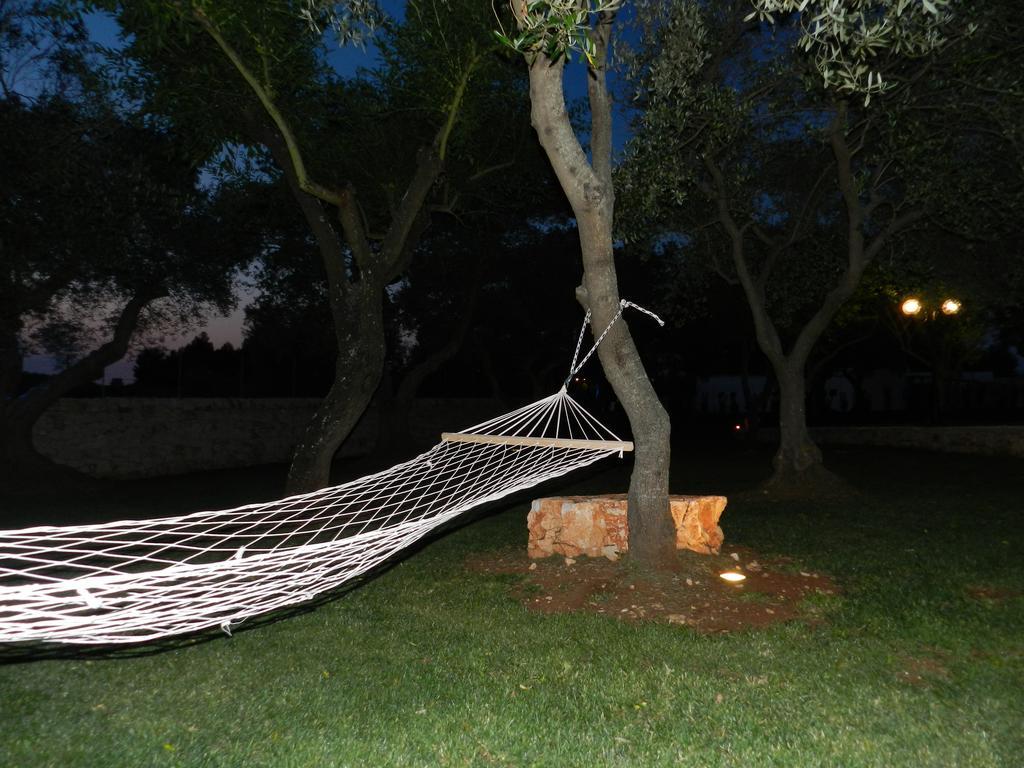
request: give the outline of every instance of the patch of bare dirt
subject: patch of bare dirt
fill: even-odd
[[[689,626],[700,632],[731,632],[761,628],[791,620],[820,621],[820,613],[808,605],[807,597],[820,596],[824,599],[840,593],[839,587],[826,573],[799,570],[784,558],[766,558],[745,547],[726,547],[720,555],[703,555],[680,551],[674,570],[651,574],[631,568],[626,561],[613,562],[603,558],[572,559],[560,557],[530,560],[521,549],[505,549],[476,554],[467,559],[467,568],[478,573],[517,575],[522,578],[511,588],[513,596],[531,610],[543,613],[587,612],[633,622],[658,621]],[[745,575],[745,580],[736,584],[724,581],[719,574],[729,571]]]
[[[969,585],[965,588],[968,596],[973,599],[988,604],[1000,604],[1013,599],[1021,597],[1024,593],[1020,590],[983,585]]]
[[[937,649],[931,649],[924,655],[912,656],[908,655],[901,657],[897,677],[900,682],[916,687],[929,687],[936,683],[947,682],[952,678],[948,666],[949,662],[948,653]]]

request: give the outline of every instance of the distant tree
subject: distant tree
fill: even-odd
[[[197,397],[233,397],[242,395],[244,385],[245,369],[241,351],[228,342],[217,349],[204,331],[185,345],[174,350],[168,350],[161,347],[148,347],[140,351],[135,357],[133,395],[147,397],[152,396]]]
[[[841,8],[830,2],[755,2],[765,19],[781,13],[779,38],[767,38],[746,1],[709,5],[683,0],[640,5],[641,46],[627,57],[639,107],[637,129],[620,180],[631,210],[626,228],[687,233],[706,242],[711,264],[724,278],[742,288],[752,315],[758,344],[771,363],[780,388],[780,446],[775,456],[774,485],[800,485],[821,472],[821,454],[806,428],[807,370],[817,345],[876,259],[898,253],[909,231],[942,218],[943,204],[936,194],[953,165],[964,162],[972,131],[948,131],[949,112],[933,114],[925,130],[905,130],[932,103],[926,86],[933,71],[955,58],[965,40],[952,41],[952,3],[858,2]]]
[[[6,100],[16,98],[31,98],[41,93],[62,92],[75,85],[76,76],[82,73],[78,64],[87,40],[87,34],[81,18],[64,12],[63,0],[3,0],[0,4],[0,96]]]
[[[61,396],[102,376],[105,368],[123,357],[140,328],[159,328],[195,316],[203,307],[227,308],[231,301],[230,274],[244,251],[244,237],[226,245],[227,231],[217,204],[198,189],[195,169],[183,156],[173,135],[136,124],[96,99],[82,104],[44,93],[31,104],[16,96],[0,100],[0,154],[5,160],[0,182],[0,351],[0,464],[7,477],[22,480],[55,470],[32,446],[32,428],[41,415]],[[31,350],[52,354],[62,361],[62,370],[25,394],[16,397],[24,355]]]

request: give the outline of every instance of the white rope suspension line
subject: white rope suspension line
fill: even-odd
[[[549,412],[547,421],[544,426],[543,432],[546,433],[553,418],[555,425],[555,438],[561,438],[560,428],[562,421],[562,417],[564,410],[564,399],[560,397],[555,402],[554,408]]]
[[[569,418],[571,418],[571,423],[574,423],[577,427],[579,433],[581,434],[585,432],[584,426],[580,419],[576,409],[566,408]]]
[[[585,409],[573,400],[571,398],[568,402],[572,408],[574,413],[579,417],[593,430],[600,434],[604,434],[613,440],[620,440],[617,434],[608,428],[594,417]]]
[[[490,433],[493,429],[503,433],[505,425],[513,423],[521,416],[526,417],[533,413],[558,397],[557,393],[503,415],[462,430],[461,433],[477,433],[481,434]]]
[[[630,301],[623,299],[619,301],[619,308],[582,360],[577,365],[577,360],[580,348],[591,317],[591,310],[587,310],[584,321],[577,344],[569,374],[563,387],[567,387],[575,374],[579,372],[594,353],[615,324],[622,315],[625,309],[631,307],[638,310],[654,319],[663,327],[665,323],[658,315],[645,308]]]

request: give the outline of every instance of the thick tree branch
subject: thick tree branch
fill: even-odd
[[[17,417],[24,422],[32,423],[54,402],[76,387],[102,377],[106,367],[118,361],[127,353],[131,339],[138,324],[141,313],[150,302],[166,294],[158,289],[139,293],[132,297],[122,310],[115,325],[113,334],[110,340],[77,362],[49,379],[45,386],[39,389],[18,408]]]
[[[601,205],[605,194],[605,187],[591,166],[573,130],[565,104],[562,82],[564,59],[553,61],[539,52],[529,63],[531,107],[531,122],[537,133],[538,139],[550,161],[561,186],[577,216]]]
[[[339,298],[343,302],[348,290],[348,282],[342,244],[337,233],[328,221],[327,214],[320,199],[302,190],[293,165],[290,161],[286,146],[279,132],[251,114],[246,114],[247,121],[256,138],[268,148],[277,165],[281,168],[290,192],[300,209],[316,241],[324,266],[331,295]],[[342,307],[331,301],[331,311],[336,327],[343,327],[337,324],[344,321]],[[357,249],[359,240],[358,233],[351,233],[357,247],[349,244],[355,254]],[[368,252],[369,246],[363,237],[363,246]],[[346,239],[351,235],[346,231]]]
[[[613,13],[602,13],[590,33],[595,47],[595,52],[588,70],[588,96],[591,114],[591,153],[594,172],[609,192],[612,190],[612,134],[611,101],[606,82],[607,54],[614,18]]]
[[[781,360],[783,353],[781,340],[775,327],[768,314],[765,301],[764,288],[752,274],[747,260],[744,239],[744,231],[736,222],[729,207],[729,201],[724,177],[720,169],[708,153],[703,158],[704,164],[713,181],[713,187],[705,186],[716,206],[719,222],[728,235],[731,246],[731,254],[737,277],[749,303],[755,326],[755,330],[764,352],[771,358]]]
[[[215,42],[246,82],[257,97],[271,119],[277,127],[286,145],[288,154],[300,187],[304,191],[317,197],[324,201],[340,207],[342,195],[312,180],[307,173],[300,147],[289,123],[274,101],[270,92],[259,80],[244,62],[239,54],[228,42],[213,21],[199,8],[193,8],[193,17]]]
[[[848,111],[847,103],[843,101],[838,104],[836,114],[831,122],[828,133],[830,143],[836,162],[836,170],[839,189],[844,201],[850,229],[860,229],[862,215],[861,205],[857,192],[856,182],[853,176],[852,161],[853,154],[847,142],[845,124]]]
[[[392,281],[405,267],[419,238],[428,223],[422,212],[428,196],[443,169],[448,143],[464,101],[468,84],[481,59],[474,48],[454,92],[448,108],[445,122],[438,131],[431,146],[421,148],[418,153],[416,170],[403,196],[393,212],[391,223],[386,232],[381,247],[383,266],[382,278],[385,284]]]
[[[436,140],[437,153],[442,163],[445,161],[448,143],[463,103],[469,81],[480,60],[480,56],[476,51],[475,45],[472,45],[470,58],[457,85],[447,112],[447,116]]]
[[[865,249],[864,254],[865,263],[870,263],[893,236],[907,229],[911,225],[924,218],[925,214],[924,210],[917,208],[913,208],[893,218],[882,231],[875,235]]]
[[[424,204],[443,167],[443,160],[438,154],[436,142],[434,146],[421,148],[418,153],[416,170],[405,192],[393,214],[381,245],[381,256],[383,268],[381,277],[386,284],[401,268],[405,257],[409,251],[410,239],[422,217]]]

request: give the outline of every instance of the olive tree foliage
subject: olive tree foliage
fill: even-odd
[[[863,94],[866,107],[873,93],[882,96],[882,103],[862,113],[876,125],[869,152],[885,153],[890,177],[898,180],[903,197],[928,212],[931,230],[916,235],[924,242],[944,236],[957,244],[955,250],[1007,277],[1016,272],[1011,259],[1006,259],[1006,242],[1015,238],[1020,207],[1024,202],[1024,143],[1020,117],[1024,112],[1024,49],[1019,45],[1024,33],[1024,21],[1014,0],[972,3],[965,0],[860,0],[854,2],[755,0],[753,17],[773,22],[779,14],[793,13],[800,29],[797,47],[806,53],[813,72],[820,76],[827,93],[852,97]],[[922,252],[944,256],[932,259],[928,268],[956,272],[963,262],[925,245]],[[910,272],[920,273],[921,249],[907,255]],[[979,291],[993,307],[1005,293],[988,288]],[[976,276],[963,275],[964,284],[975,282]]]
[[[40,95],[64,91],[75,86],[80,69],[74,63],[84,53],[87,36],[81,20],[74,15],[65,13],[59,3],[52,0],[0,0],[0,93],[6,100],[15,97],[30,99]]]
[[[514,0],[509,4],[515,27],[499,32],[500,39],[523,56],[530,78],[531,123],[571,208],[578,227],[584,274],[576,296],[589,311],[595,337],[601,334],[621,309],[614,255],[613,226],[615,195],[612,173],[612,101],[607,82],[609,50],[620,0]],[[629,556],[644,566],[657,567],[670,563],[674,553],[674,538],[668,496],[670,422],[644,368],[625,318],[616,322],[597,351],[604,372],[629,419],[636,447],[635,462],[628,493]],[[563,83],[564,68],[576,57],[587,69],[589,116],[589,157],[569,117]]]
[[[496,34],[503,43],[518,53],[531,56],[539,52],[553,61],[576,54],[585,57],[588,63],[594,64],[598,55],[598,41],[592,34],[592,22],[595,15],[617,13],[621,8],[625,0],[520,0],[510,0],[509,4],[515,23],[515,31],[506,31],[503,26]]]
[[[327,28],[334,32],[338,43],[343,46],[353,44],[362,46],[384,20],[377,3],[372,0],[346,0],[340,3],[329,0],[303,0],[298,9],[298,15],[317,36],[322,36]]]
[[[869,104],[872,95],[886,93],[900,86],[901,78],[892,65],[908,59],[922,59],[946,45],[958,16],[953,7],[964,5],[956,0],[753,0],[754,9],[747,18],[775,23],[776,17],[797,13],[799,36],[796,46],[809,56],[824,88],[842,95],[863,95],[865,105]],[[976,28],[975,23],[966,23],[961,33],[972,34]]]

